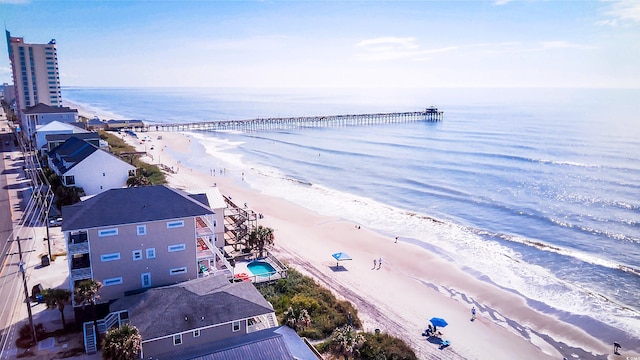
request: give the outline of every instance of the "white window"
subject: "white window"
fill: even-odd
[[[171,275],[175,275],[182,274],[187,272],[187,267],[181,267],[179,268],[173,268],[169,270],[169,274]]]
[[[169,245],[168,248],[168,252],[172,252],[183,251],[186,249],[186,245],[184,244],[177,244],[175,245]]]
[[[146,255],[147,259],[152,259],[156,257],[156,255],[155,248],[150,248],[146,249]]]
[[[105,254],[100,257],[102,262],[112,261],[119,260],[120,258],[120,253],[113,253],[109,254]]]
[[[233,322],[232,327],[233,325],[233,332],[236,332],[240,330],[240,321],[237,321]]]
[[[133,260],[135,261],[142,260],[142,250],[133,250],[132,252]]]
[[[114,278],[104,279],[102,283],[104,285],[102,286],[107,286],[118,285],[123,283],[123,278],[121,277],[116,277],[118,278]]]
[[[199,337],[200,335],[200,331],[201,330],[197,329],[193,331],[193,337]]]
[[[99,230],[98,232],[98,236],[100,237],[113,236],[117,236],[118,234],[118,229],[116,228],[112,228],[114,229],[107,229]]]
[[[173,340],[174,346],[183,344],[182,343],[182,334],[178,334],[180,335],[175,335],[173,336]]]
[[[151,285],[151,277],[150,273],[142,273],[141,276],[142,286],[143,288],[150,287]]]
[[[175,221],[167,222],[167,229],[177,228],[182,227],[184,227],[184,221],[182,220],[178,221]]]
[[[138,225],[137,228],[137,235],[139,236],[146,235],[146,225]]]

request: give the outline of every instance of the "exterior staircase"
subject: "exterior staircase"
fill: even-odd
[[[85,348],[87,354],[95,354],[97,351],[96,335],[95,332],[93,322],[85,322],[83,325],[84,338],[84,342]]]
[[[271,314],[267,314],[267,320],[269,328],[278,327],[277,320],[275,313],[269,313]]]

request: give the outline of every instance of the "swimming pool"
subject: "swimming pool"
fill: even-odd
[[[253,261],[247,265],[247,269],[254,275],[259,276],[267,276],[272,275],[276,273],[276,269],[270,264],[268,262],[256,260],[257,261]]]

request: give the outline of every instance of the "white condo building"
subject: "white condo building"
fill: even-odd
[[[34,106],[40,103],[56,107],[62,106],[56,44],[53,38],[48,44],[27,44],[22,37],[12,37],[9,31],[6,31],[6,37],[13,78],[16,104],[16,115],[21,119],[23,110]]]

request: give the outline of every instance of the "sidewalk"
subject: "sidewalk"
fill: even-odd
[[[51,245],[52,260],[49,266],[41,266],[41,256],[49,253],[46,239],[46,226],[22,226],[30,215],[24,211],[28,200],[22,197],[29,193],[30,181],[25,175],[23,169],[24,161],[22,153],[15,149],[2,159],[7,170],[7,179],[10,205],[14,231],[13,238],[30,239],[21,241],[25,266],[25,275],[30,297],[33,286],[40,284],[43,289],[52,288],[62,288],[69,289],[68,261],[66,255],[66,245],[60,227],[52,227],[49,232]],[[49,337],[30,349],[31,359],[45,359],[65,357],[74,353],[81,355],[75,358],[92,359],[100,359],[99,353],[89,356],[84,353],[83,341],[81,331],[60,336]],[[28,311],[25,303],[23,284],[20,278],[20,292],[15,305],[12,310],[11,326],[8,333],[9,340],[2,352],[0,359],[14,359],[25,350],[16,348],[15,341],[18,331],[24,324],[28,324]],[[45,304],[30,303],[34,326],[42,323],[48,333],[62,328],[61,313],[56,309],[47,309]],[[7,263],[5,271],[14,273],[18,271],[18,255],[14,255]],[[74,313],[70,302],[64,309],[66,323],[71,325],[74,321]],[[4,128],[6,132],[11,130],[4,118],[0,123],[0,128]],[[17,253],[17,244],[12,247]]]

